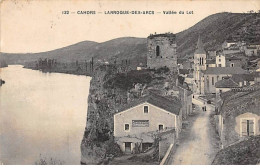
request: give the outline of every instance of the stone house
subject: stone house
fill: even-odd
[[[257,56],[259,51],[257,48],[258,47],[246,47],[245,52],[246,55],[249,56]]]
[[[235,55],[226,55],[226,67],[241,67],[241,68],[246,65],[247,65],[247,61],[248,61],[246,57],[241,54],[237,54]]]
[[[215,83],[221,80],[226,77],[230,77],[235,74],[248,74],[246,71],[239,67],[217,67],[213,68],[207,68],[207,70],[203,71],[203,75],[201,79],[201,94],[216,93]]]
[[[188,90],[190,89],[182,85],[180,85],[178,86],[179,90],[179,97],[181,101],[182,105],[182,119],[185,120],[188,116],[189,115],[192,113],[192,91]]]
[[[147,51],[148,49],[147,58],[147,67],[153,69],[157,69],[165,66],[169,68],[170,69],[177,69],[177,50],[176,39],[176,35],[171,33],[166,33],[164,34],[151,34],[147,39]]]
[[[231,76],[233,77],[228,77],[221,80],[217,82],[216,82],[215,86],[216,88],[216,92],[215,107],[216,111],[219,111],[220,108],[222,104],[221,105],[222,101],[221,98],[221,94],[230,91],[238,91],[245,87],[255,84],[254,78],[255,80],[255,74],[235,74]]]
[[[223,147],[230,145],[245,139],[246,137],[251,136],[259,135],[260,133],[260,85],[256,84],[251,86],[246,87],[239,91],[229,91],[221,94],[222,102],[221,108],[219,112],[215,116],[216,128],[221,140],[222,146]]]
[[[178,134],[181,130],[182,122],[182,106],[180,100],[175,97],[171,99],[161,96],[152,94],[133,101],[121,108],[118,112],[114,114],[114,133],[115,141],[120,147],[123,152],[128,153],[132,153],[135,147],[141,148],[141,152],[152,146],[154,142],[154,136],[160,132],[161,132],[173,129],[176,131],[176,135],[178,138]]]
[[[224,55],[217,55],[216,58],[216,67],[226,67],[226,59]]]

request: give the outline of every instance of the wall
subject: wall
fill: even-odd
[[[220,55],[216,57],[216,67],[220,67],[220,63],[221,65],[221,67],[226,67],[226,61],[225,56]]]
[[[176,137],[175,132],[174,130],[169,130],[169,131],[161,133],[160,135],[159,133],[160,138],[159,145],[159,158],[162,159],[165,155],[168,149],[171,144],[175,144]]]
[[[223,129],[221,135],[221,140],[222,144],[224,147],[232,144],[240,140],[242,140],[246,137],[241,137],[240,134],[240,119],[243,118],[255,118],[256,134],[258,135],[260,134],[259,127],[260,121],[260,117],[255,114],[250,113],[246,113],[239,115],[235,115],[236,111],[237,110],[233,110],[233,114],[228,117],[224,117],[223,124]],[[248,111],[250,111],[249,109]]]
[[[208,93],[216,93],[215,83],[221,80],[222,80],[222,78],[227,76],[231,76],[232,75],[218,74],[219,75],[213,74],[206,74],[208,75],[204,75],[204,88],[205,94]],[[212,78],[214,78],[214,83],[212,83]]]
[[[114,136],[117,137],[121,137],[130,135],[134,135],[139,138],[141,138],[142,133],[146,132],[157,131],[158,129],[159,124],[165,125],[164,126],[164,128],[169,127],[174,128],[177,124],[175,120],[176,115],[166,111],[148,103],[144,103],[142,104],[137,106],[133,108],[131,108],[123,112],[115,114],[114,117]],[[149,120],[149,127],[132,127],[132,120]],[[143,112],[143,108],[146,104],[149,108],[149,112],[147,114]],[[129,131],[124,131],[124,125],[128,123],[130,127]]]
[[[243,114],[242,114],[236,117],[236,123],[235,130],[240,136],[241,130],[241,119],[254,119],[254,124],[255,128],[254,133],[255,131],[255,135],[259,135],[260,133],[259,127],[260,129],[259,123],[258,121],[260,120],[260,116],[259,116],[256,114],[249,113],[245,113]]]
[[[241,67],[242,69],[243,64],[242,60],[234,60],[230,59],[232,60],[227,59],[226,62],[226,67],[232,67],[231,64],[234,64],[233,68],[234,67]]]

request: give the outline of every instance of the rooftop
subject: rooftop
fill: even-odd
[[[214,59],[207,59],[206,62],[206,64],[215,64],[216,62],[216,60]]]
[[[215,165],[255,165],[260,163],[259,155],[260,151],[260,135],[256,136],[250,137],[249,138],[245,140],[227,147],[219,151],[216,156],[212,164]]]
[[[242,114],[246,112],[254,113],[260,115],[260,110],[259,112],[260,106],[260,83],[258,83],[253,85],[245,87],[244,87],[239,91],[231,91],[225,92],[221,94],[221,98],[225,101],[224,102],[221,108],[220,113],[223,114],[223,117],[227,116],[231,117],[230,116],[234,115],[236,116]]]
[[[208,67],[210,68],[206,68],[208,69],[202,72],[205,74],[232,74],[230,75],[235,74],[247,74],[248,72],[239,67]]]
[[[235,88],[239,87],[239,84],[234,81],[230,78],[228,79],[224,79],[217,82],[216,82],[215,86],[217,87],[215,88]]]
[[[118,112],[121,112],[146,102],[163,109],[174,114],[179,115],[180,110],[182,106],[181,103],[181,101],[177,98],[176,97],[169,99],[171,98],[166,98],[166,97],[151,93],[150,95],[136,99],[133,101],[127,104],[118,110]]]

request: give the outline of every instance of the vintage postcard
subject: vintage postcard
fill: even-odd
[[[159,0],[12,0],[1,0],[0,5],[0,165],[7,165],[255,165],[260,164],[260,0]]]

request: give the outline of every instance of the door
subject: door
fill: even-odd
[[[129,153],[127,154],[131,153],[131,142],[125,142],[125,153]]]

